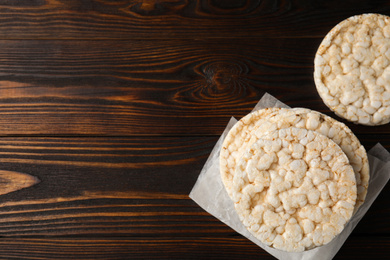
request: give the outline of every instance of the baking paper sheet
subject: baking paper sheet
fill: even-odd
[[[368,151],[368,156],[370,168],[370,179],[369,186],[365,202],[351,219],[342,232],[328,244],[317,248],[300,253],[290,253],[274,249],[262,243],[258,240],[244,227],[235,211],[233,203],[227,193],[221,179],[219,169],[219,154],[222,143],[228,132],[238,120],[231,118],[226,128],[213,149],[200,174],[189,196],[194,201],[205,210],[233,229],[253,242],[278,259],[310,259],[327,260],[333,258],[356,226],[368,210],[388,181],[390,177],[390,153],[379,143]],[[265,94],[255,107],[253,111],[264,108],[271,107],[289,107],[269,94]]]

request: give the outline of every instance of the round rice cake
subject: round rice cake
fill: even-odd
[[[260,109],[245,116],[236,123],[228,133],[223,142],[219,159],[220,172],[223,183],[229,196],[232,197],[232,183],[236,165],[238,161],[242,156],[246,149],[250,147],[257,139],[253,134],[253,131],[266,122],[268,116],[286,112],[292,110],[285,108],[266,108],[264,109]],[[295,111],[299,111],[299,109],[292,109]]]
[[[314,80],[319,94],[327,106],[339,116],[353,122],[365,125],[381,125],[390,122],[390,17],[383,15],[370,13],[353,16],[339,23],[325,36],[316,53],[314,63]]]
[[[294,127],[302,128],[315,131],[329,138],[339,146],[346,155],[354,171],[357,187],[357,199],[354,211],[355,214],[359,207],[364,203],[367,193],[370,175],[369,174],[369,165],[366,150],[359,140],[349,128],[345,124],[319,112],[308,109],[301,109],[297,110],[292,110],[282,114],[278,114],[270,115],[265,122],[256,129],[253,130],[253,134],[258,138],[263,138],[266,133],[285,128]]]
[[[260,241],[274,248],[290,252],[299,252],[326,244],[342,231],[352,215],[357,195],[354,171],[346,156],[339,146],[328,138],[314,131],[291,127],[268,133],[266,139],[260,139],[252,145],[242,157],[237,165],[233,182],[233,199],[237,213],[246,228]]]

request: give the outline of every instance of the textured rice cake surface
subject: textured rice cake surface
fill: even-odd
[[[356,198],[356,189],[355,176],[346,156],[337,144],[326,137],[313,131],[299,128],[286,128],[267,134],[266,139],[260,139],[251,146],[243,156],[236,167],[233,183],[233,199],[237,213],[246,228],[257,238],[264,243],[277,249],[292,252],[299,252],[326,244],[342,231],[345,225],[352,216]]]
[[[315,131],[329,138],[337,144],[346,155],[354,170],[357,187],[357,199],[354,211],[354,214],[363,203],[364,203],[367,192],[369,181],[369,166],[367,154],[365,149],[361,144],[359,140],[345,124],[319,112],[307,109],[300,109],[298,110],[294,110],[281,114],[276,114],[269,116],[263,124],[253,131],[254,135],[258,138],[262,138],[266,133],[284,128],[295,127],[302,128]]]
[[[352,16],[336,25],[325,37],[319,47],[314,60],[314,79],[318,92],[326,105],[338,115],[350,121],[366,125],[379,125],[388,123],[390,119],[390,17],[372,13]]]
[[[260,109],[245,116],[236,123],[228,133],[224,140],[220,154],[220,169],[221,177],[227,192],[231,198],[232,194],[232,183],[236,165],[238,161],[242,156],[246,149],[250,147],[257,139],[255,135],[253,134],[256,129],[267,121],[267,117],[272,115],[284,113],[292,109],[280,108],[266,108],[264,109]],[[300,108],[292,110],[296,111],[300,111]]]

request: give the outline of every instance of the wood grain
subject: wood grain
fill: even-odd
[[[213,137],[82,137],[43,138],[34,137],[0,138],[0,163],[2,169],[12,171],[17,170],[38,177],[42,182],[29,188],[3,195],[0,205],[0,237],[75,236],[123,236],[128,237],[149,236],[194,237],[217,237],[224,238],[238,235],[233,230],[206,212],[188,197],[209,154],[218,138]],[[364,218],[354,231],[353,235],[364,236],[378,234],[387,234],[390,230],[386,222],[390,215],[390,211],[387,206],[390,193],[390,186],[387,185]]]
[[[332,27],[345,18],[357,14],[371,12],[390,14],[390,7],[388,2],[384,1],[325,1],[277,1],[269,0],[265,1],[255,0],[240,1],[166,0],[144,0],[130,1],[88,0],[81,1],[69,0],[18,0],[14,1],[0,0],[0,22],[6,29],[0,30],[1,39],[107,39],[156,39],[165,38],[173,39],[226,38],[267,37],[323,37]]]
[[[273,260],[274,258],[256,245],[244,238],[240,237],[221,238],[199,237],[195,238],[191,237],[178,238],[164,237],[143,237],[137,238],[111,237],[100,238],[90,237],[82,238],[4,238],[0,239],[0,253],[4,259],[102,259],[108,260],[115,259],[231,259],[266,259]],[[371,237],[372,245],[367,245],[367,238],[361,237],[351,237],[340,250],[337,254],[334,259],[383,259],[383,248],[389,247],[389,237]],[[147,253],[154,252],[154,254]]]
[[[319,39],[307,39],[265,38],[242,40],[176,40],[104,41],[56,41],[52,40],[22,41],[0,41],[0,135],[106,135],[117,136],[140,135],[217,135],[221,133],[231,116],[239,118],[249,113],[265,92],[272,94],[290,106],[308,107],[334,116],[320,99],[313,82],[313,57],[319,43]],[[387,133],[390,129],[389,125],[377,127],[358,127],[348,123],[358,133]]]
[[[16,169],[38,177],[42,182],[29,188],[3,195],[0,205],[0,236],[74,235],[89,234],[109,235],[116,234],[130,236],[158,234],[186,236],[190,233],[201,234],[212,232],[217,233],[229,231],[222,223],[218,223],[189,199],[188,195],[215,140],[208,138],[120,138],[47,138],[4,138],[0,139],[1,167],[5,170]]]
[[[227,43],[219,40],[145,41],[6,41],[0,41],[0,73],[2,77],[0,83],[0,134],[84,135],[177,134],[218,134],[231,116],[243,115],[250,111],[254,105],[265,91],[277,92],[281,89],[291,89],[300,101],[305,97],[311,99],[317,95],[312,83],[312,54],[315,48],[310,53],[299,46],[310,44],[314,47],[313,40],[266,39],[257,41],[244,41],[238,40]],[[293,45],[305,55],[280,51],[278,49]],[[284,101],[294,100],[290,95],[285,95]],[[312,89],[308,94],[306,89]]]
[[[17,172],[11,171],[0,170],[0,195],[3,195],[12,192],[18,191],[22,189],[30,187],[38,183],[39,183],[39,179],[31,175]]]

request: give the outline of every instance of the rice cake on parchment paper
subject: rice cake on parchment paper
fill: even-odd
[[[367,154],[364,148],[360,143],[358,139],[346,125],[330,117],[318,112],[309,109],[301,108],[285,109],[287,108],[271,108],[269,109],[262,109],[249,114],[241,119],[229,132],[223,144],[220,156],[220,163],[221,175],[223,182],[230,197],[231,197],[232,182],[236,164],[245,151],[249,147],[266,133],[270,131],[291,127],[296,127],[310,129],[322,134],[333,140],[346,154],[354,170],[357,184],[358,199],[354,210],[354,214],[363,203],[367,193],[369,178],[369,168]]]
[[[253,144],[241,158],[236,168],[233,183],[233,200],[238,214],[245,227],[257,238],[264,243],[277,249],[292,252],[300,252],[326,244],[344,229],[344,226],[352,216],[357,194],[354,172],[346,156],[339,146],[328,138],[311,130],[291,127],[271,132],[264,136]]]
[[[234,207],[234,204],[228,195],[222,181],[220,170],[220,154],[223,142],[228,133],[237,122],[233,117],[229,123],[211,152],[194,185],[189,195],[191,199],[206,211],[269,253],[277,259],[290,260],[315,259],[322,260],[331,260],[342,246],[356,226],[366,213],[390,178],[389,172],[390,170],[390,155],[386,149],[378,143],[377,145],[368,151],[370,171],[369,189],[364,203],[356,213],[346,225],[343,231],[330,242],[328,244],[298,253],[293,253],[275,249],[266,245],[255,238],[241,222]],[[266,93],[255,107],[255,110],[272,107],[288,107],[270,94]]]
[[[339,116],[353,122],[365,125],[381,125],[390,122],[390,17],[383,15],[370,13],[353,16],[339,23],[325,36],[316,53],[314,63],[314,80],[319,94],[327,106]]]

